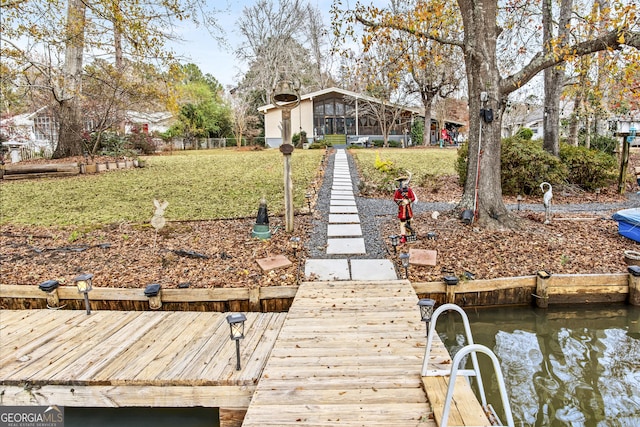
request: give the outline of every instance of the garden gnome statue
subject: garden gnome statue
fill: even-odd
[[[544,224],[550,224],[551,220],[551,201],[553,196],[551,183],[544,182],[540,184],[540,189],[544,192],[543,201],[545,209],[545,219]],[[545,186],[549,188],[545,192]]]
[[[394,200],[398,206],[398,218],[400,221],[400,243],[407,243],[407,236],[409,236],[410,240],[415,240],[415,233],[411,226],[411,221],[413,214],[411,204],[416,201],[416,197],[413,191],[409,186],[411,175],[409,177],[403,176],[396,179],[398,183],[398,187],[395,191],[394,196]],[[408,230],[410,234],[406,234]]]
[[[267,204],[265,198],[263,197],[260,202],[259,208],[255,224],[252,232],[250,236],[265,240],[271,238],[271,232],[269,227],[269,223],[267,209]]]

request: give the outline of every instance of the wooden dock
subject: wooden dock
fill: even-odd
[[[385,282],[317,282],[301,284],[276,344],[249,406],[242,426],[394,426],[436,426],[422,385],[420,373],[426,341],[424,324],[420,320],[416,294],[408,281]]]
[[[221,407],[221,417],[227,412],[245,411],[284,321],[285,313],[247,313],[246,338],[241,342],[242,370],[235,371],[235,344],[229,338],[229,326],[223,313],[199,312],[143,312],[97,311],[88,316],[85,311],[55,310],[2,310],[0,314],[0,381],[2,393],[2,405],[54,404],[79,407],[125,407],[129,406],[184,407]]]

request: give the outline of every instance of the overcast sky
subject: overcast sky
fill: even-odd
[[[241,42],[239,34],[232,29],[242,14],[243,7],[254,5],[255,0],[234,0],[229,2],[229,11],[217,15],[221,26],[225,29],[230,48],[226,50],[218,44],[204,28],[196,28],[192,25],[184,25],[179,32],[185,41],[181,43],[170,44],[177,54],[188,57],[185,61],[198,65],[202,72],[212,74],[225,88],[236,85],[238,74],[246,72],[246,65],[240,62],[235,56],[233,52]],[[308,0],[323,13],[323,19],[326,25],[330,25],[329,13],[332,0]],[[221,0],[215,0],[217,4]]]

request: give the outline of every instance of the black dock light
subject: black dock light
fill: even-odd
[[[227,316],[226,319],[230,326],[230,339],[236,342],[236,370],[241,370],[240,359],[240,345],[239,347],[240,340],[244,338],[244,325],[246,320],[246,316],[242,313],[235,313]]]
[[[389,236],[389,238],[393,247],[395,255],[397,252],[397,247],[399,243],[399,236],[394,234],[394,235]]]
[[[444,276],[443,279],[444,283],[449,286],[457,285],[459,281],[459,278],[455,276],[451,275],[446,275],[448,276]]]
[[[427,233],[427,239],[430,240],[437,240],[437,233],[435,231],[431,231]]]
[[[59,299],[57,289],[60,283],[56,280],[48,280],[39,284],[39,289],[47,294],[47,307],[53,309],[58,308],[59,304]]]
[[[436,301],[432,299],[428,298],[424,298],[419,300],[418,305],[420,309],[421,319],[426,325],[426,331],[428,336],[429,328]]]
[[[409,261],[410,257],[409,253],[404,252],[399,255],[399,256],[402,266],[405,270],[405,278],[408,279],[408,273]]]
[[[154,310],[160,309],[162,307],[161,292],[161,284],[151,284],[146,287],[144,291],[144,295],[149,299],[149,307]]]
[[[293,250],[293,256],[296,257],[297,255],[297,250],[299,247],[300,241],[300,237],[295,236],[290,238],[290,244]]]
[[[88,274],[83,274],[73,278],[79,293],[82,293],[84,297],[85,307],[87,312],[87,316],[91,314],[91,310],[90,305],[88,294],[92,289],[92,282],[93,274],[87,273]]]
[[[634,265],[630,265],[632,266],[628,266],[627,270],[632,276],[636,277],[640,277],[640,266]]]

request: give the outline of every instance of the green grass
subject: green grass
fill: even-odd
[[[364,180],[376,183],[384,182],[386,177],[384,173],[375,168],[376,153],[379,153],[381,161],[389,160],[393,162],[393,166],[398,169],[403,173],[410,170],[413,174],[412,183],[417,186],[433,177],[456,174],[455,167],[455,163],[457,155],[457,150],[449,149],[395,149],[380,149],[352,150],[355,159],[359,170]]]
[[[167,156],[148,157],[145,168],[78,176],[72,178],[2,182],[0,189],[0,224],[10,223],[38,225],[100,225],[121,222],[148,223],[154,212],[153,198],[169,201],[164,217],[169,220],[199,220],[243,217],[256,215],[261,197],[266,197],[270,214],[278,214],[284,211],[283,155],[276,149],[257,151],[236,151],[230,149],[186,152]],[[306,206],[305,194],[316,177],[324,150],[296,150],[291,157],[295,209]]]

